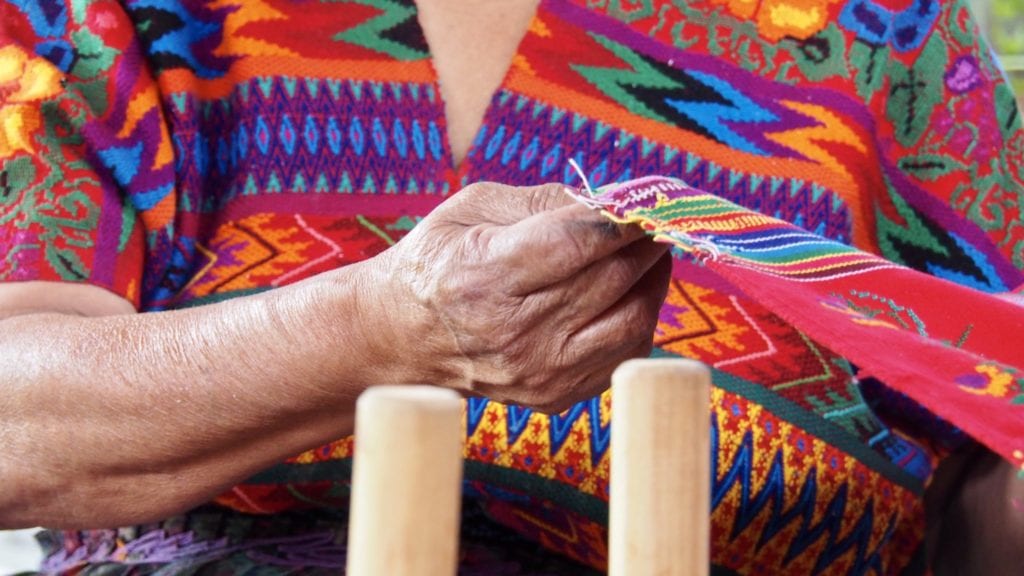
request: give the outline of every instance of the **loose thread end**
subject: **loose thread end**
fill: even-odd
[[[722,255],[722,248],[717,245],[711,237],[703,238],[693,236],[684,232],[674,231],[667,231],[663,234],[681,244],[689,245],[698,256],[698,260],[703,260],[718,261]]]
[[[591,198],[595,197],[597,194],[593,188],[592,188],[586,175],[575,159],[569,157],[568,162],[582,181],[585,190]]]

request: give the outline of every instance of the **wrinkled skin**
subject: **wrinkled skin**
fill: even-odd
[[[489,183],[470,186],[434,212],[383,257],[397,301],[415,302],[416,325],[434,328],[418,342],[431,342],[430,353],[434,360],[457,368],[452,386],[459,390],[554,413],[604,390],[614,368],[625,359],[647,356],[672,267],[667,246],[650,241],[637,227],[617,225],[569,199],[557,185],[520,189]],[[408,320],[410,308],[402,311]]]

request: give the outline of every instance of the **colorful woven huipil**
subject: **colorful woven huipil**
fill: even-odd
[[[523,185],[552,181],[579,184],[567,160],[579,162],[594,187],[660,174],[824,238],[983,292],[1006,292],[1023,283],[1024,136],[1015,103],[963,3],[950,1],[800,0],[643,2],[543,0],[493,100],[466,160],[455,167],[447,140],[443,103],[414,5],[399,1],[303,2],[272,0],[77,2],[8,0],[0,8],[0,281],[44,280],[91,283],[122,295],[144,312],[200,305],[269,289],[373,256],[399,240],[419,219],[465,184],[483,179]],[[966,436],[884,382],[891,372],[862,370],[858,329],[825,341],[785,306],[807,305],[772,297],[681,253],[656,335],[659,354],[695,357],[714,367],[712,561],[724,574],[892,573],[921,570],[922,492],[938,458],[967,441]],[[215,506],[153,526],[57,535],[49,569],[110,574],[132,561],[143,572],[243,571],[255,564],[329,572],[343,563],[343,523],[330,511],[345,509],[351,440],[343,439],[273,467],[219,497]],[[497,523],[594,569],[604,567],[610,402],[604,395],[552,417],[480,399],[467,401],[467,497],[474,503],[468,525]],[[938,331],[903,300],[855,277],[817,305],[843,326],[925,333],[971,352],[979,327]],[[508,573],[543,571],[544,562],[515,564],[528,545],[497,547],[516,538],[484,536],[466,533],[464,567],[503,565]],[[962,376],[962,389],[1019,393],[1002,375],[1017,359],[1002,357]],[[760,221],[736,211],[715,225],[732,232]],[[855,266],[886,266],[872,256]]]

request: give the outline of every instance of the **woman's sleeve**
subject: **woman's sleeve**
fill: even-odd
[[[35,280],[88,283],[111,291],[140,306],[147,272],[157,268],[147,252],[170,237],[174,218],[173,153],[160,107],[157,87],[146,67],[130,20],[116,3],[12,2],[0,3],[0,283]]]
[[[1020,209],[1024,198],[1024,138],[1018,106],[1006,78],[964,0],[918,0],[895,11],[871,0],[850,0],[842,9],[839,23],[856,35],[850,52],[858,91],[875,113],[876,143],[883,162],[885,188],[874,192],[875,237],[879,250],[886,259],[983,292],[998,293],[1024,290],[1024,223]],[[960,430],[895,390],[866,377],[861,390],[878,415],[899,430],[931,444],[938,455],[946,455],[968,439]],[[962,314],[970,307],[964,302],[948,302],[952,314]]]
[[[903,12],[889,12],[870,0],[854,0],[845,7],[841,20],[858,34],[853,50],[859,52],[858,88],[876,111],[878,146],[886,164],[886,189],[875,193],[876,232],[879,249],[888,259],[985,292],[1005,292],[1018,289],[1024,280],[1024,222],[1021,211],[1024,198],[1024,139],[1018,105],[1002,71],[963,0],[916,1]],[[885,76],[868,81],[866,71],[881,63]],[[872,31],[888,30],[884,47],[869,44],[880,39]]]

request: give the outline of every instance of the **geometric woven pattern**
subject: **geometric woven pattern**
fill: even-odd
[[[580,181],[567,160],[577,162],[595,187],[663,174],[701,190],[669,207],[635,206],[684,233],[655,335],[657,354],[695,357],[714,368],[712,563],[733,573],[900,573],[922,545],[923,513],[919,496],[938,460],[965,439],[941,414],[1013,460],[1020,375],[1000,327],[1018,316],[995,304],[975,321],[945,312],[973,308],[978,291],[1011,291],[1024,284],[1024,173],[1024,133],[1013,97],[960,0],[895,4],[870,0],[654,0],[638,3],[543,0],[488,107],[467,158],[456,166],[448,142],[444,103],[414,3],[407,0],[352,0],[337,2],[133,0],[123,3],[12,0],[0,4],[0,281],[88,282],[122,296],[146,312],[204,305],[286,285],[384,252],[464,184],[490,180],[512,185]],[[604,568],[612,404],[605,394],[553,417],[477,398],[466,401],[466,493],[501,523],[596,569]],[[346,506],[352,439],[344,438],[292,457],[223,493],[216,502],[242,512],[285,516],[301,509]],[[873,359],[909,342],[932,342],[906,364],[927,373],[953,357],[957,368],[928,383],[949,393],[942,402],[916,395],[904,373]],[[212,551],[219,535],[202,530],[169,537],[151,526],[115,532]],[[80,565],[98,532],[69,536],[67,555]],[[899,265],[943,279],[941,290],[911,274]],[[985,416],[968,427],[956,411]]]

